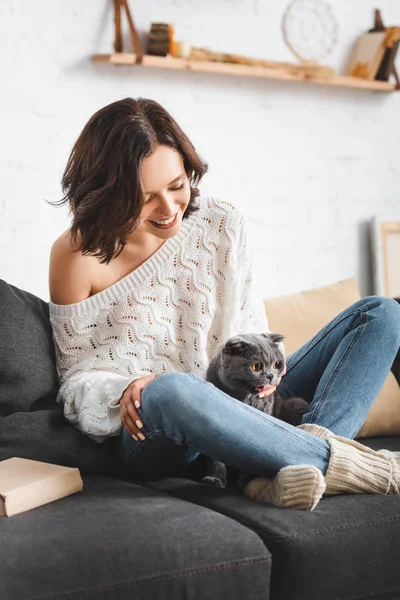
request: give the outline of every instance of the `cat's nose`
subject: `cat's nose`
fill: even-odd
[[[266,380],[267,378],[271,384],[273,378],[273,374],[267,374],[266,376]]]

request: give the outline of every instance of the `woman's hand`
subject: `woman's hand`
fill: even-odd
[[[124,392],[121,398],[120,405],[120,413],[122,424],[128,432],[136,441],[139,439],[144,440],[145,438],[144,434],[140,431],[143,426],[140,416],[138,414],[136,408],[141,408],[141,392],[149,382],[155,379],[157,375],[151,375],[142,377],[132,382]]]
[[[261,388],[258,389],[258,397],[261,398],[267,397],[274,393],[276,391],[277,385],[266,385]]]

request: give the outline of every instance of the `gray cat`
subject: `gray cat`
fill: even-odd
[[[277,391],[267,397],[263,397],[263,390],[265,385],[278,385],[286,369],[286,358],[283,344],[284,336],[276,333],[238,335],[230,338],[224,345],[220,347],[216,356],[210,363],[206,375],[206,380],[232,397],[293,425],[300,425],[303,414],[308,411],[309,405],[304,399],[298,398],[283,399]],[[226,467],[223,462],[207,459],[207,474],[201,481],[219,487],[225,487],[227,478]],[[240,474],[239,479],[239,487],[243,487],[244,483],[248,480],[249,474]]]

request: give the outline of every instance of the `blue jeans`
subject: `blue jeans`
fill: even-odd
[[[142,392],[142,406],[138,411],[144,425],[142,431],[147,439],[135,441],[123,428],[120,444],[120,456],[132,474],[144,478],[158,479],[167,476],[178,476],[202,454],[221,461],[238,469],[256,474],[271,476],[287,465],[306,464],[315,465],[325,476],[330,456],[329,443],[236,400],[195,375],[183,373],[166,373],[151,381]],[[315,423],[345,437],[354,438],[360,429],[387,376],[400,345],[400,305],[388,298],[372,296],[360,300],[341,313],[304,345],[287,358],[287,372],[277,390],[284,397],[299,396],[310,402],[309,410],[303,417],[303,423]]]

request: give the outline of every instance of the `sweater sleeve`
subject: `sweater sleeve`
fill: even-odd
[[[103,443],[108,437],[117,436],[123,427],[120,417],[120,400],[125,389],[137,378],[128,377],[112,372],[98,370],[84,371],[79,371],[68,377],[60,387],[57,397],[56,402],[63,406],[64,415],[66,419],[83,433],[98,443]]]

